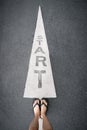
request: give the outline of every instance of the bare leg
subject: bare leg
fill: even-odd
[[[38,130],[38,125],[39,127],[38,121],[38,117],[34,117],[34,118],[31,123],[29,127],[29,130]]]
[[[42,105],[41,105],[41,118],[43,119],[43,130],[53,130],[52,127],[46,115],[46,111],[47,111],[47,109],[46,106],[44,104],[46,104],[47,105],[47,102],[45,100],[41,100],[41,103]],[[43,104],[43,103],[45,103]]]
[[[37,104],[34,108],[34,119],[32,121],[29,127],[29,130],[38,130],[38,127],[39,127],[39,123],[38,123],[38,120],[40,116],[40,109],[39,109],[39,105],[38,104],[39,104],[39,100],[35,100],[33,106],[36,104]],[[38,103],[38,104],[37,103]]]

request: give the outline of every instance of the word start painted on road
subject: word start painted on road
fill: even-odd
[[[46,63],[46,56],[45,56],[45,53],[42,47],[41,47],[41,45],[43,41],[43,37],[40,35],[40,36],[39,35],[37,40],[38,44],[39,45],[38,48],[35,50],[35,55],[36,55],[36,64],[34,64],[39,67],[40,65],[41,64],[43,67],[46,67],[47,66],[47,63]],[[46,70],[45,69],[44,70],[34,70],[34,72],[38,74],[38,88],[42,88],[42,74],[45,74],[46,73]],[[42,55],[38,55],[38,53],[41,53]],[[43,55],[44,55],[44,56]]]

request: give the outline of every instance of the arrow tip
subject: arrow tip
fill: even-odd
[[[39,12],[41,12],[41,6],[39,4]]]

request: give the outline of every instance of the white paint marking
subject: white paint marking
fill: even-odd
[[[31,55],[30,60],[28,73],[25,87],[24,96],[26,98],[37,98],[48,97],[46,98],[52,97],[56,97],[56,95],[54,83],[52,72],[50,60],[48,47],[47,42],[44,26],[43,21],[40,5],[39,7],[37,20],[35,33],[33,43]]]
[[[43,126],[42,128],[43,124],[43,119],[39,118],[39,130],[43,130]]]

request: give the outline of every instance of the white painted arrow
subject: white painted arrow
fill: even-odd
[[[40,98],[45,97],[47,98],[52,97],[56,97],[56,95],[54,83],[52,72],[50,60],[48,47],[47,42],[44,26],[43,21],[40,5],[39,7],[37,21],[35,33],[33,43],[31,55],[30,60],[28,73],[25,87],[24,96],[26,98]]]

